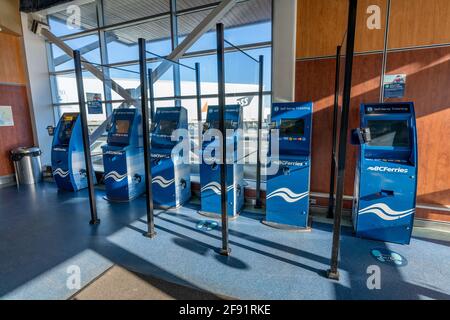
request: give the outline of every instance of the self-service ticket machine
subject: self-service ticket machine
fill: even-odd
[[[266,219],[264,223],[274,227],[284,228],[303,229],[309,227],[309,204],[310,182],[311,152],[311,140],[313,103],[277,103],[272,105],[271,124],[271,130],[278,129],[279,137],[279,155],[269,154],[270,167],[278,168],[277,172],[267,176],[266,205]]]
[[[114,110],[108,134],[107,145],[103,146],[104,182],[106,189],[106,199],[116,202],[125,202],[133,199],[144,193],[145,189],[145,168],[143,152],[144,150],[141,142],[142,136],[142,130],[141,115],[137,109],[129,108],[124,109],[120,108]]]
[[[59,189],[70,191],[78,191],[88,187],[88,182],[85,163],[83,143],[82,137],[81,118],[78,113],[64,113],[57,126],[53,136],[51,159],[53,176]],[[94,173],[93,178],[94,184],[96,182]]]
[[[188,121],[187,110],[182,107],[174,107],[172,108],[161,108],[157,109],[151,131],[151,163],[153,200],[155,205],[160,208],[169,208],[181,206],[190,199],[191,195],[190,167],[189,156],[183,154],[183,148],[176,148],[179,140],[173,141],[172,136],[175,130],[181,129],[187,132],[188,128]]]
[[[416,202],[418,159],[416,125],[414,107],[413,103],[387,103],[383,104],[362,104],[361,109],[361,128],[352,131],[352,143],[360,145],[359,156],[357,161],[353,213],[353,222],[356,235],[360,237],[389,242],[404,244],[409,244],[413,226]]]
[[[225,130],[233,130],[233,134],[227,137],[227,174],[226,178],[227,190],[227,213],[232,218],[237,218],[244,204],[244,177],[243,152],[242,134],[243,126],[243,110],[241,106],[237,105],[230,105],[225,107]],[[220,155],[210,151],[220,146],[221,142],[213,138],[211,142],[205,139],[205,132],[211,129],[219,130],[219,117],[220,108],[217,106],[209,106],[206,121],[204,128],[204,139],[202,148],[203,152],[203,160],[200,167],[201,197],[201,214],[208,216],[216,217],[221,214],[221,160]]]

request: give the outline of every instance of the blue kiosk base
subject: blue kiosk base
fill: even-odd
[[[309,217],[308,222],[308,224],[306,228],[283,224],[272,222],[266,220],[262,220],[261,223],[272,228],[290,232],[311,232],[312,230],[312,221],[311,217]]]

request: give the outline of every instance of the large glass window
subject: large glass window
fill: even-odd
[[[148,67],[155,71],[172,51],[172,40],[175,36],[180,44],[213,10],[220,0],[177,0],[175,14],[178,34],[172,34],[170,15],[170,0],[113,0],[93,1],[86,0],[80,7],[81,18],[79,26],[68,23],[71,12],[69,2],[66,9],[48,15],[50,30],[71,48],[80,50],[83,58],[105,73],[105,77],[115,82],[137,99],[140,93],[138,38],[144,38],[147,42]],[[220,21],[225,24],[226,52],[226,104],[242,104],[244,108],[244,132],[246,148],[246,158],[256,157],[259,65],[250,56],[257,60],[261,54],[265,59],[264,70],[263,127],[267,129],[271,103],[272,33],[272,0],[247,0],[238,2]],[[154,82],[155,108],[175,106],[176,87],[180,88],[178,102],[188,109],[189,126],[193,145],[198,142],[198,122],[195,73],[192,69],[198,62],[200,66],[202,119],[205,119],[208,106],[218,104],[216,33],[214,27],[196,41],[179,61],[183,66],[177,68],[173,65]],[[49,44],[50,70],[56,118],[65,112],[78,112],[77,95],[73,60],[55,44]],[[103,83],[85,69],[84,76],[84,86],[89,113],[88,118],[91,131],[96,129],[113,109],[123,106],[125,99],[111,88],[108,82]],[[102,137],[96,143],[96,157],[94,164],[97,171],[102,169],[100,146],[107,141]],[[245,168],[245,177],[249,180],[255,180],[256,164],[248,164]],[[198,173],[198,169],[193,168],[193,174]]]
[[[68,3],[64,10],[52,13],[47,16],[49,25],[52,33],[59,37],[78,33],[84,31],[94,29],[98,27],[96,1],[92,0],[82,5],[75,5]]]

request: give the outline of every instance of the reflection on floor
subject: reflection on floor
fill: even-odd
[[[450,299],[450,254],[448,237],[442,236],[433,239],[415,238],[410,246],[395,245],[354,238],[350,228],[344,228],[341,245],[341,282],[327,280],[322,274],[328,267],[331,248],[331,225],[315,222],[311,233],[291,233],[270,228],[260,223],[262,216],[255,213],[245,213],[237,220],[230,223],[230,244],[233,256],[226,258],[216,253],[221,244],[220,227],[209,231],[198,227],[198,223],[205,218],[197,214],[198,206],[193,205],[174,211],[157,212],[156,223],[157,238],[150,240],[141,235],[146,230],[145,215],[145,201],[141,198],[130,203],[112,204],[102,199],[103,191],[97,191],[99,216],[103,222],[97,227],[90,226],[87,192],[61,193],[50,183],[43,183],[35,187],[7,188],[0,190],[0,296],[4,299],[66,299],[75,295],[79,284],[83,287],[115,265],[144,276],[148,276],[216,295],[246,299]],[[407,266],[398,267],[378,262],[370,253],[373,248],[387,248],[400,254],[408,260]],[[369,290],[367,286],[368,267],[378,265],[381,271],[381,290]],[[170,288],[157,285],[162,295],[175,298]]]

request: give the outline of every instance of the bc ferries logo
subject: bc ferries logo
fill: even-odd
[[[279,197],[289,203],[295,203],[308,196],[309,192],[309,191],[299,194],[295,193],[289,189],[287,188],[281,188],[274,191],[267,196],[267,200],[275,197]]]
[[[399,168],[395,168],[376,166],[372,166],[367,168],[368,171],[384,173],[384,172],[391,173],[399,173],[406,174],[410,171],[407,169]]]
[[[69,171],[65,171],[60,168],[57,168],[53,173],[54,176],[57,176],[55,175],[62,177],[60,178],[65,178],[69,175]]]
[[[104,180],[112,179],[117,182],[124,180],[127,176],[127,174],[120,175],[119,173],[115,171],[111,171],[105,176]]]
[[[393,265],[399,267],[406,266],[408,262],[407,263],[407,259],[398,253],[389,250],[384,248],[378,248],[371,250],[371,255],[378,261],[382,263]]]
[[[211,182],[202,188],[201,191],[202,193],[210,190],[216,194],[219,195],[221,194],[221,186],[219,183],[215,182]],[[233,189],[234,187],[235,186],[231,185],[227,187],[227,191],[229,191]]]
[[[153,184],[157,184],[162,188],[167,188],[175,182],[175,179],[167,180],[163,177],[162,176],[158,176],[154,178],[153,178],[152,182]]]
[[[378,203],[373,205],[372,205],[359,211],[359,215],[367,215],[372,214],[377,216],[383,220],[388,221],[393,221],[397,220],[413,215],[415,211],[415,208],[403,211],[397,211],[392,209],[387,205],[383,203]]]

